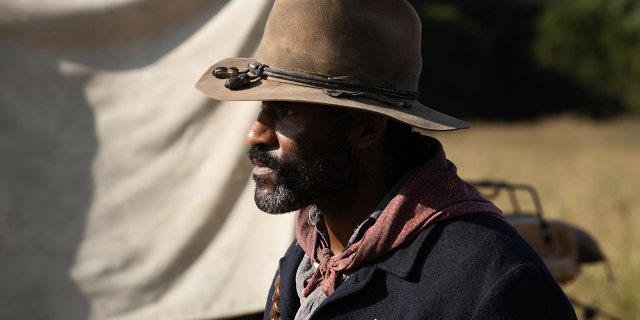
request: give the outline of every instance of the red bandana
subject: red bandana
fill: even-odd
[[[335,289],[337,278],[341,272],[353,270],[393,250],[414,237],[422,230],[434,222],[472,213],[484,213],[504,220],[500,210],[490,202],[481,197],[478,191],[457,176],[455,165],[447,160],[441,146],[439,150],[428,159],[414,176],[410,178],[384,209],[375,223],[366,231],[361,239],[346,248],[343,252],[332,256],[330,249],[322,246],[321,241],[317,241],[318,231],[308,223],[310,206],[298,212],[296,234],[297,241],[308,256],[320,264],[304,289],[303,294],[305,298],[319,286],[328,297]]]

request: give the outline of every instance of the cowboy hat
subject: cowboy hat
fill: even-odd
[[[417,101],[418,81],[422,66],[421,55],[421,23],[413,7],[404,0],[276,0],[270,13],[257,55],[253,58],[227,58],[211,66],[197,82],[196,87],[211,98],[227,101],[287,101],[312,103],[351,108],[378,113],[415,127],[428,130],[450,130],[470,127],[469,123],[428,108]]]

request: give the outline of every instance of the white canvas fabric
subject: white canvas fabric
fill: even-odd
[[[215,102],[193,88],[203,69],[226,56],[253,55],[272,1],[148,0],[36,1],[0,0],[0,306],[0,319],[214,319],[261,311],[279,258],[293,238],[293,215],[271,216],[261,212],[254,206],[244,134],[257,115],[257,102]]]

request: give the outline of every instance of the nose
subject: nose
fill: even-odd
[[[257,119],[251,127],[247,133],[246,137],[246,141],[249,146],[256,146],[261,144],[266,145],[272,147],[277,145],[277,137],[274,129],[268,123],[264,117],[262,110],[259,114]]]

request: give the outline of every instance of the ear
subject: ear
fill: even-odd
[[[358,112],[354,119],[354,124],[352,134],[353,141],[356,148],[365,149],[381,143],[385,133],[387,124],[387,117],[373,113],[365,112]]]

